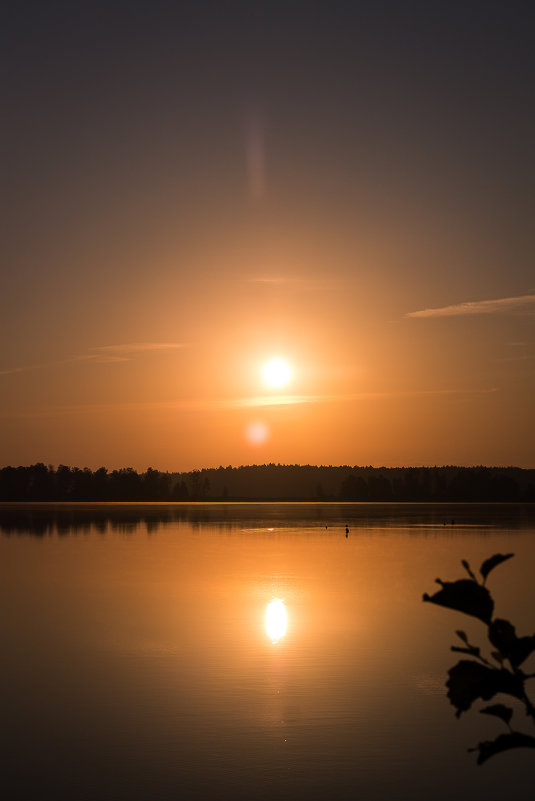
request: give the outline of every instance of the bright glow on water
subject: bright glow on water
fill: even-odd
[[[285,605],[283,601],[279,599],[274,599],[267,605],[266,612],[266,633],[273,643],[277,643],[281,638],[285,636],[287,629],[287,613]]]

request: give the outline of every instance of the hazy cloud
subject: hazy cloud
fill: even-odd
[[[458,316],[476,314],[489,314],[513,311],[521,307],[535,304],[535,294],[521,296],[470,302],[465,302],[458,304],[444,307],[427,309],[406,313],[404,318],[428,318],[433,317]]]

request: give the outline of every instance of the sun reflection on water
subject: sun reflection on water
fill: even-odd
[[[281,638],[285,636],[287,628],[287,613],[285,605],[281,599],[274,599],[266,606],[266,631],[267,635],[275,645]]]

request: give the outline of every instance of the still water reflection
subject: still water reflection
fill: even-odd
[[[286,634],[287,626],[287,612],[284,602],[280,599],[274,599],[268,603],[266,610],[266,633],[275,645]]]
[[[457,721],[443,693],[455,628],[462,627],[475,642],[482,643],[482,626],[453,612],[421,604],[421,593],[434,591],[434,578],[460,578],[462,557],[476,566],[497,550],[517,554],[489,579],[501,616],[514,620],[520,635],[534,631],[533,572],[535,550],[533,510],[528,507],[335,504],[217,504],[160,506],[91,505],[79,507],[0,507],[0,617],[3,652],[0,668],[3,784],[12,786],[7,798],[154,801],[178,798],[285,799],[365,798],[449,801],[452,797],[501,801],[510,788],[532,780],[532,752],[506,753],[479,769],[467,747],[497,734],[497,723],[475,713]]]

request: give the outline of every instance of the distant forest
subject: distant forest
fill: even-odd
[[[62,465],[56,468],[39,463],[31,466],[7,467],[0,470],[0,502],[86,502],[101,501],[134,502],[263,501],[268,500],[303,501],[410,502],[535,502],[535,470],[510,467],[409,467],[387,468],[336,466],[285,465],[275,464],[211,468],[182,473],[161,472],[150,468],[141,474],[131,468],[109,471],[103,466],[95,471]]]

